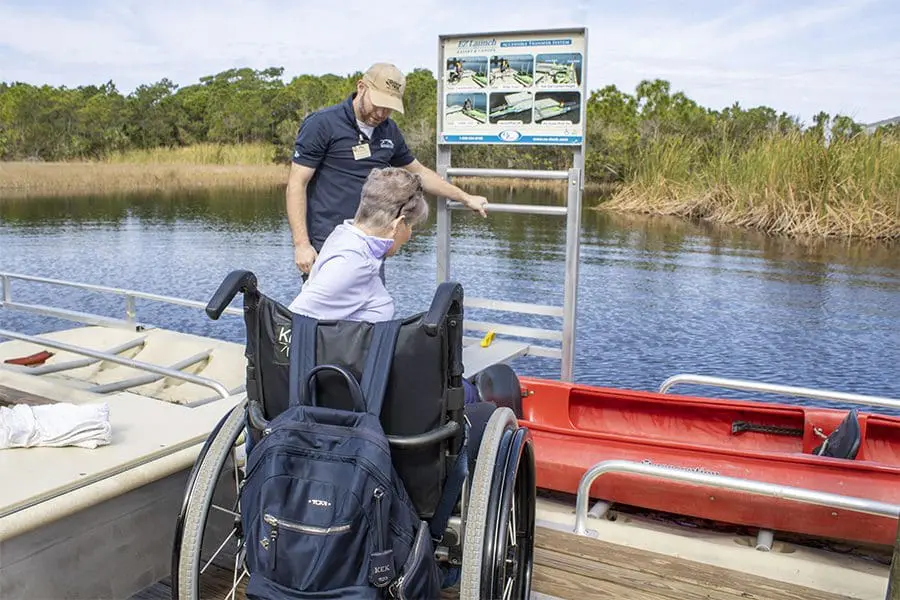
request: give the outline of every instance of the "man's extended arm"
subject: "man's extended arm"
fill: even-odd
[[[308,273],[316,259],[317,253],[310,243],[306,221],[307,207],[307,185],[315,172],[312,168],[293,163],[292,162],[286,190],[286,211],[293,242],[295,263],[302,272]]]
[[[472,195],[443,179],[434,171],[422,164],[418,160],[414,160],[409,164],[403,167],[409,171],[420,175],[426,192],[441,197],[445,197],[462,203],[486,217],[485,209],[488,203],[486,197]]]

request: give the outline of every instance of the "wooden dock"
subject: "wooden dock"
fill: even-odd
[[[572,600],[603,599],[632,600],[849,600],[849,596],[838,595],[670,556],[626,547],[550,529],[538,527],[536,537],[533,589],[539,596]],[[202,598],[223,598],[231,587],[231,572],[224,572],[221,579],[208,581],[208,587],[200,592]],[[171,592],[167,579],[134,596],[131,600],[169,600]],[[449,589],[442,596],[442,600],[450,600],[459,597],[454,589]]]

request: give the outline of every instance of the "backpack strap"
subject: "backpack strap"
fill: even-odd
[[[299,405],[302,397],[301,386],[305,384],[311,370],[315,367],[316,359],[316,341],[318,321],[307,316],[294,313],[292,317],[292,329],[289,353],[289,406]]]
[[[440,543],[445,535],[446,527],[456,502],[462,491],[463,484],[468,474],[468,450],[469,426],[468,419],[464,419],[464,431],[463,440],[456,460],[445,481],[441,497],[430,521],[430,533],[434,542]]]
[[[397,340],[401,325],[401,320],[391,320],[374,323],[370,342],[362,375],[361,386],[366,403],[367,413],[380,418]]]

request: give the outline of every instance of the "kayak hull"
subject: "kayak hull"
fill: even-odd
[[[860,412],[862,438],[855,460],[815,456],[811,451],[823,441],[816,428],[826,435],[840,423],[847,411],[811,407],[712,399],[595,387],[522,377],[521,382],[524,393],[522,424],[531,429],[535,448],[538,487],[575,494],[583,474],[600,461],[623,460],[795,487],[900,505],[900,418]],[[857,542],[892,545],[896,534],[896,519],[762,495],[635,474],[606,473],[596,478],[589,491],[594,499],[733,524]],[[735,421],[770,427],[772,432],[761,431],[732,432]]]

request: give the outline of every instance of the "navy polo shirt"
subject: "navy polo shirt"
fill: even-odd
[[[312,113],[301,124],[295,142],[293,162],[316,170],[307,187],[307,229],[312,246],[318,251],[331,231],[344,220],[353,218],[358,207],[363,183],[373,168],[402,167],[412,163],[414,159],[396,123],[389,118],[375,128],[370,139],[358,127],[352,104],[355,92],[344,102]],[[362,143],[369,145],[370,157],[354,159],[352,148]]]

